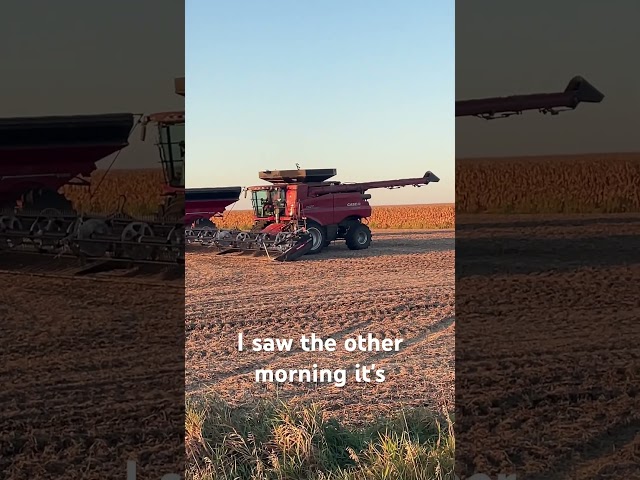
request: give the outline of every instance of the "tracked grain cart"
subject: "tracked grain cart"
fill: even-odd
[[[333,241],[344,240],[350,250],[368,249],[372,239],[371,231],[365,222],[371,216],[372,210],[368,201],[372,196],[366,192],[371,189],[382,188],[392,189],[407,186],[421,186],[440,181],[434,173],[428,172],[422,177],[406,179],[355,183],[344,183],[329,180],[337,174],[336,169],[314,169],[308,170],[261,171],[259,177],[272,185],[249,187],[245,192],[251,194],[254,217],[254,228],[248,232],[225,230],[218,231],[214,243],[223,253],[240,252],[264,252],[278,260],[295,260],[303,255],[319,253]]]
[[[568,84],[564,91],[555,93],[544,93],[508,96],[469,100],[456,101],[456,117],[473,116],[489,120],[522,114],[524,111],[537,110],[541,113],[555,115],[563,111],[574,110],[580,103],[600,103],[605,96],[581,76],[575,76]]]

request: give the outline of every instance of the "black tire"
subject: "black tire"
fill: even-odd
[[[362,250],[367,249],[370,245],[372,238],[371,232],[368,226],[360,223],[358,223],[350,227],[347,233],[346,238],[346,243],[347,247],[351,250]]]
[[[309,222],[307,225],[307,231],[312,237],[312,245],[311,249],[307,253],[308,255],[320,253],[325,246],[326,238],[326,229],[322,226],[315,222]]]

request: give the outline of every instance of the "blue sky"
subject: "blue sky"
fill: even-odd
[[[454,201],[455,120],[454,115],[455,74],[455,5],[453,1],[405,1],[357,0],[339,1],[247,0],[236,2],[190,0],[186,2],[186,53],[185,58],[188,156],[187,187],[258,185],[259,170],[294,168],[337,168],[340,181],[366,181],[420,176],[428,169],[439,175],[441,182],[427,187],[372,191],[374,204],[433,203]],[[246,207],[245,201],[235,208]]]

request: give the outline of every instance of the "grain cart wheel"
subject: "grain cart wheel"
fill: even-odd
[[[307,231],[312,239],[312,244],[311,248],[306,254],[316,254],[320,252],[325,246],[326,238],[326,229],[322,226],[315,222],[309,222],[307,226]]]
[[[349,228],[346,237],[346,241],[347,247],[351,250],[363,250],[368,248],[371,242],[372,238],[371,232],[368,226],[360,223],[358,223]]]

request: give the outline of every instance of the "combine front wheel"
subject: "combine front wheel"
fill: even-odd
[[[351,227],[347,233],[346,238],[346,243],[348,248],[352,250],[360,250],[367,249],[371,243],[372,237],[371,232],[368,226],[360,223],[358,223]]]
[[[310,222],[307,226],[307,231],[312,239],[312,244],[311,248],[306,254],[316,254],[320,252],[325,246],[326,238],[326,229],[322,226],[315,222]]]

